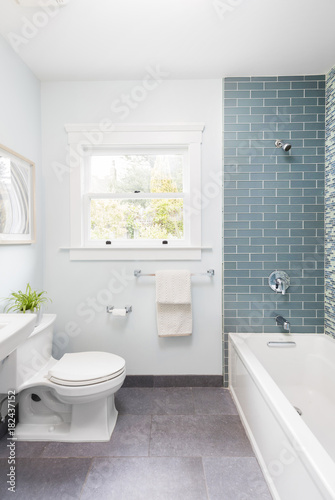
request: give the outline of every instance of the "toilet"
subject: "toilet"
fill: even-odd
[[[16,426],[15,436],[18,440],[47,441],[68,441],[72,442],[95,441],[109,441],[116,423],[118,413],[114,403],[114,394],[123,384],[126,374],[125,360],[121,357],[107,352],[90,352],[66,353],[59,361],[52,357],[53,326],[56,318],[56,314],[44,314],[40,323],[26,340],[0,364],[0,394],[15,390],[16,400],[19,404],[19,422]]]

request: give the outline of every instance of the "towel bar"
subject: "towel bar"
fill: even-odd
[[[214,270],[215,269],[210,269],[205,272],[207,273],[192,273],[191,276],[206,276],[213,277],[215,273]],[[153,273],[154,274],[142,274],[142,271],[138,269],[136,270],[134,270],[134,275],[135,277],[146,276],[157,276]]]

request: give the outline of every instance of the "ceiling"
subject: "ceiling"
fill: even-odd
[[[121,80],[142,79],[147,73],[148,67],[157,69],[165,78],[176,79],[221,78],[225,76],[324,74],[335,64],[335,0],[201,0],[67,0],[67,6],[47,9],[46,4],[52,0],[38,0],[43,7],[31,8],[19,6],[15,0],[0,0],[0,34],[15,47],[17,53],[38,78],[43,81],[64,80]]]

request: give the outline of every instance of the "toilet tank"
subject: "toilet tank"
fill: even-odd
[[[48,363],[52,355],[52,350],[53,330],[56,314],[43,314],[41,322],[33,331],[27,339],[14,351],[1,362],[0,367],[0,393],[5,394],[10,390],[18,390],[22,383],[34,376],[38,372]]]

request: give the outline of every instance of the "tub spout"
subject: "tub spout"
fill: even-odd
[[[278,326],[281,326],[290,333],[290,322],[289,322],[284,318],[282,316],[278,315],[275,319]]]

